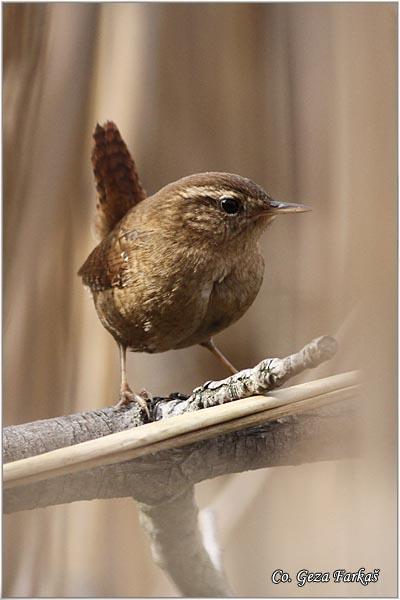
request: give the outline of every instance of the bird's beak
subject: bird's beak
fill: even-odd
[[[270,214],[275,214],[277,215],[283,213],[295,213],[306,212],[312,210],[311,207],[306,206],[306,205],[276,201],[268,197],[267,204],[266,212]]]

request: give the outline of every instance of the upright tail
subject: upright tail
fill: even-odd
[[[98,239],[103,239],[130,209],[147,196],[139,180],[135,164],[124,141],[115,123],[109,121],[102,125],[97,125],[93,135],[94,143],[92,154],[92,161],[98,197],[96,208],[95,226]]]

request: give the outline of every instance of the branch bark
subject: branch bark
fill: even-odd
[[[284,359],[266,359],[252,369],[248,369],[219,382],[207,382],[199,388],[188,398],[178,393],[174,397],[152,399],[151,418],[162,423],[153,422],[144,429],[121,432],[141,424],[144,413],[134,401],[129,408],[114,408],[31,423],[20,426],[7,428],[4,433],[5,462],[14,461],[4,469],[4,480],[6,487],[13,486],[61,475],[76,470],[118,462],[166,447],[156,442],[163,442],[174,436],[176,445],[193,441],[188,433],[211,426],[216,425],[268,409],[303,400],[313,395],[329,394],[338,387],[352,384],[352,374],[337,376],[341,383],[327,379],[296,387],[288,398],[285,391],[275,393],[275,397],[251,396],[275,389],[290,377],[311,366],[315,366],[330,357],[336,350],[336,343],[332,338],[324,337],[312,341],[299,352]],[[115,432],[117,426],[119,433],[102,441],[97,438]],[[241,401],[229,406],[219,406],[210,411],[210,407],[231,403],[233,399]],[[193,412],[205,408],[199,417],[193,417]],[[60,429],[67,429],[67,435],[60,435]],[[69,451],[70,445],[81,443]]]
[[[204,546],[202,536],[198,524],[198,509],[195,502],[193,485],[176,496],[157,504],[139,504],[142,525],[150,537],[153,560],[166,572],[174,575],[173,579],[178,588],[185,591],[185,596],[196,597],[200,592],[203,597],[227,597],[233,595],[223,572],[217,569],[214,565]],[[184,543],[176,543],[178,531],[179,537]]]
[[[181,490],[204,480],[228,474],[269,467],[295,465],[311,462],[344,458],[354,455],[353,417],[355,409],[355,402],[344,401],[296,416],[290,416],[267,422],[262,425],[228,433],[178,448],[173,448],[120,463],[103,466],[4,490],[4,509],[7,513],[85,500],[133,497],[143,503],[158,504],[165,499],[172,498]]]

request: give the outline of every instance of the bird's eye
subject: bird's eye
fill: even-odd
[[[220,201],[220,205],[223,211],[228,214],[230,215],[234,215],[238,213],[240,209],[240,202],[236,198],[229,196],[223,196]]]

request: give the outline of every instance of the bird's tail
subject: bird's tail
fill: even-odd
[[[96,208],[95,226],[96,234],[99,240],[103,239],[115,226],[130,209],[147,196],[139,180],[135,164],[123,139],[115,123],[109,121],[102,125],[97,124],[93,135],[94,143],[92,154],[92,162],[98,197]]]

